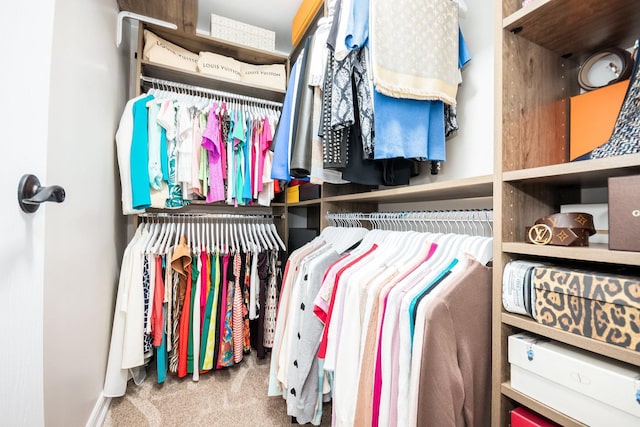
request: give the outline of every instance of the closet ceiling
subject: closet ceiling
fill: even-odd
[[[197,27],[198,31],[211,32],[211,14],[215,14],[276,32],[276,50],[286,54],[291,53],[291,23],[301,1],[291,0],[198,0],[198,14]]]

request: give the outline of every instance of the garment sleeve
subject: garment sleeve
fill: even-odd
[[[461,418],[464,399],[464,389],[462,375],[457,363],[457,358],[451,356],[457,354],[455,331],[448,307],[441,301],[436,299],[430,303],[434,305],[427,313],[423,337],[422,363],[420,372],[419,389],[411,391],[418,394],[418,412],[416,416],[418,427],[447,427],[465,425]]]

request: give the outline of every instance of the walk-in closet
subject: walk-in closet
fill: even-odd
[[[640,7],[624,0],[296,0],[225,2],[210,0],[36,0],[7,4],[0,19],[5,60],[0,73],[8,97],[1,108],[8,156],[0,185],[5,206],[2,223],[1,338],[0,426],[375,426],[417,427],[640,426],[640,15]]]

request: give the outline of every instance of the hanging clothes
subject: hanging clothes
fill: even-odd
[[[136,98],[126,105],[116,137],[122,189],[124,214],[140,213],[148,208],[178,208],[188,205],[191,200],[204,200],[208,203],[223,202],[233,205],[249,205],[259,200],[262,205],[269,205],[274,194],[272,186],[261,181],[265,169],[267,145],[271,143],[271,131],[279,117],[279,108],[269,106],[268,101],[234,101],[232,110],[214,96],[208,97],[185,96],[171,91],[152,89],[145,96]],[[259,149],[253,150],[253,137],[262,138]]]
[[[242,236],[240,241],[225,241],[227,235],[205,219],[195,224],[182,219],[177,224],[165,219],[165,223],[141,224],[124,253],[120,280],[104,391],[111,397],[124,395],[129,377],[133,377],[138,384],[145,379],[145,367],[152,358],[156,358],[159,383],[165,382],[167,372],[181,378],[191,374],[192,381],[198,381],[202,373],[231,366],[242,361],[244,355],[255,349],[260,357],[265,357],[264,337],[268,335],[266,329],[267,297],[273,298],[272,305],[277,307],[277,275],[274,270],[273,282],[268,284],[269,260],[275,260],[285,245],[275,233],[274,227],[261,225],[248,232],[252,225],[240,215],[231,223],[223,223],[224,228],[235,236]],[[256,304],[254,318],[258,327],[252,326],[249,317],[249,307]],[[250,295],[254,286],[257,292],[252,303]],[[262,272],[259,273],[259,260],[262,260]],[[252,328],[259,341],[252,337]],[[271,283],[273,291],[266,289]]]
[[[323,401],[331,394],[333,402],[333,426],[364,425],[442,425],[429,420],[459,420],[456,425],[484,425],[487,421],[488,394],[477,391],[490,385],[490,315],[491,269],[484,266],[490,259],[491,238],[460,235],[375,230],[354,235],[362,242],[348,253],[339,248],[354,230],[328,227],[319,237],[291,254],[285,269],[271,362],[269,395],[282,395],[287,402],[287,413],[303,422],[318,423]],[[468,402],[461,396],[450,405],[440,406],[434,418],[422,409],[428,400],[438,407],[440,383],[474,397]],[[446,336],[452,336],[452,346],[432,345],[436,341],[441,342],[438,322],[448,322],[455,310],[455,330]],[[433,360],[428,374],[421,364],[426,360]],[[429,323],[432,313],[441,313],[442,319]],[[450,365],[444,373],[439,367],[445,359]],[[458,351],[468,352],[469,358],[458,359]],[[465,312],[478,314],[472,317],[461,315]]]

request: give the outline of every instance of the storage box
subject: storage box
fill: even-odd
[[[290,186],[286,188],[286,202],[289,203],[297,203],[300,201],[299,194],[299,185],[295,185],[297,186]]]
[[[640,175],[632,175],[634,176],[616,177],[609,177],[608,182],[609,214],[609,249],[613,250],[632,251],[640,252]]]
[[[299,186],[299,200],[302,201],[308,200],[319,199],[320,197],[321,186],[314,184],[304,184]]]
[[[324,2],[321,0],[303,0],[300,5],[292,21],[292,45],[296,46],[299,42],[313,20],[313,18],[322,6]]]
[[[535,319],[542,324],[594,339],[634,350],[640,351],[640,287],[640,278],[636,277],[551,266],[542,266],[534,268],[533,285],[536,293],[535,308]]]
[[[211,14],[211,36],[235,43],[240,44],[258,49],[272,52],[275,51],[275,32],[214,14]]]
[[[572,97],[570,101],[570,161],[589,152],[606,142],[610,137],[630,80],[626,80]]]
[[[522,333],[508,337],[508,349],[511,372],[511,387],[542,403],[579,421],[593,427],[609,427],[636,426],[640,425],[640,405],[637,400],[640,393],[640,369],[577,349],[564,344],[541,339],[530,334]]]
[[[522,407],[519,407],[511,411],[511,427],[557,427],[557,424],[537,414]]]
[[[533,278],[533,286],[536,292],[535,307],[536,320],[540,323],[570,332],[637,351],[640,351],[640,278],[552,266],[535,267]]]

